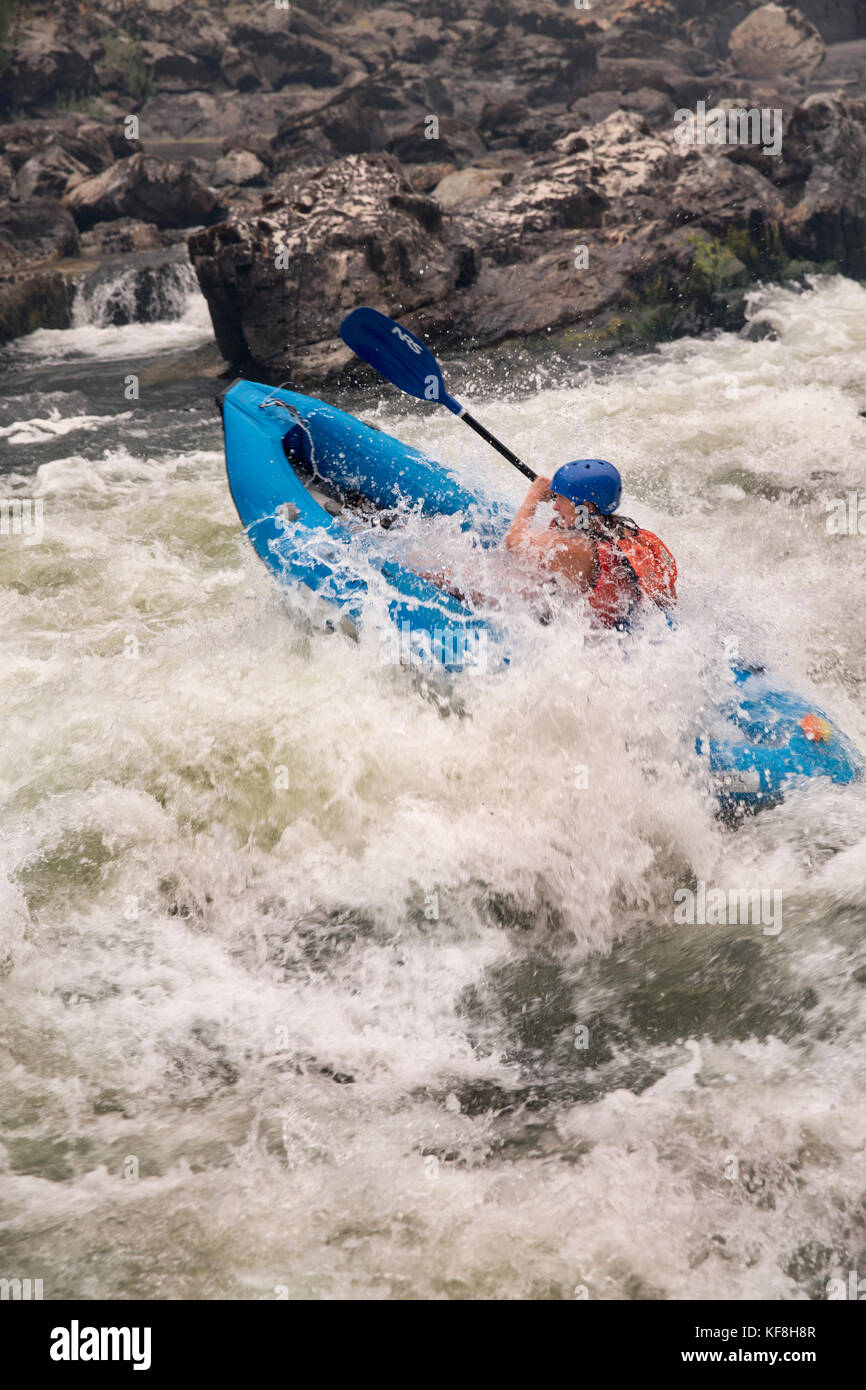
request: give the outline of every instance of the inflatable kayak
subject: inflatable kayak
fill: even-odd
[[[486,545],[499,542],[512,516],[499,502],[471,492],[443,466],[378,429],[316,399],[284,389],[238,379],[217,398],[222,414],[229,487],[245,531],[256,552],[283,583],[305,586],[332,606],[342,625],[361,625],[366,611],[377,604],[410,656],[456,672],[475,665],[493,647],[502,651],[503,635],[461,601],[381,551],[381,523],[394,509],[408,505],[427,513],[459,517],[460,528],[475,531]],[[732,665],[730,682],[718,701],[713,732],[695,737],[695,751],[706,761],[722,805],[756,809],[779,801],[792,784],[820,776],[844,785],[861,776],[862,764],[856,748],[818,708],[793,691],[773,683],[761,667]]]

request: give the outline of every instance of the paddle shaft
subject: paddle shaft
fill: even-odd
[[[530,480],[535,480],[538,475],[494,436],[478,421],[467,411],[463,409],[458,417],[464,421],[489,444],[493,447],[514,466]]]

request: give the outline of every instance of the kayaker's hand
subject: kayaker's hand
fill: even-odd
[[[539,503],[550,499],[550,479],[539,475],[532,482],[525,498],[519,509],[505,538],[506,548],[513,549],[521,545],[526,537],[527,531]]]
[[[529,489],[528,498],[531,497],[536,503],[548,500],[551,497],[550,488],[551,479],[540,475],[535,478]]]

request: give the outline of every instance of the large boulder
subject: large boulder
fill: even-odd
[[[442,202],[413,191],[389,155],[353,155],[329,167],[292,173],[277,194],[190,238],[190,250],[225,358],[270,376],[312,386],[346,379],[346,355],[337,338],[341,316],[360,302],[378,305],[441,347],[488,346],[512,337],[560,331],[570,345],[591,351],[714,326],[741,327],[748,284],[757,277],[788,274],[792,260],[834,264],[845,273],[866,274],[866,106],[851,100],[812,97],[794,112],[779,159],[743,147],[678,146],[672,125],[651,128],[639,113],[616,110],[592,125],[580,119],[546,151],[506,169],[443,170]]]
[[[153,223],[158,227],[187,227],[206,222],[216,206],[216,194],[198,180],[185,164],[164,160],[156,156],[141,153],[118,162],[96,177],[81,181],[63,199],[81,229],[87,229],[97,222],[127,217]]]
[[[853,275],[866,276],[866,102],[847,100],[837,95],[817,94],[809,97],[793,114],[786,131],[783,149],[785,166],[778,176],[797,179],[793,185],[799,193],[786,215],[786,235],[793,254],[804,259],[831,263]]]
[[[444,246],[437,234],[442,215],[438,204],[412,190],[395,159],[386,154],[348,156],[327,168],[298,173],[250,215],[199,232],[190,237],[190,255],[210,307],[218,344],[227,360],[237,363],[249,361],[284,371],[287,362],[297,365],[325,339],[334,346],[343,316],[359,303],[374,303],[395,314],[433,300],[446,299],[456,286],[460,271],[460,255]]]
[[[78,230],[68,211],[56,200],[38,196],[23,202],[13,202],[0,205],[0,268],[10,269],[25,263],[59,259],[77,255],[79,248]]]
[[[65,329],[71,325],[74,287],[71,281],[59,271],[35,271],[15,277],[0,277],[0,344],[33,332],[40,328]]]
[[[747,77],[771,80],[784,79],[805,82],[811,78],[824,60],[825,45],[815,26],[796,8],[771,3],[754,10],[731,33],[729,44],[730,58],[737,72]]]

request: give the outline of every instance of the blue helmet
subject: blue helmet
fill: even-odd
[[[593,458],[576,460],[563,465],[555,473],[551,482],[551,491],[555,494],[566,498],[576,504],[593,503],[602,514],[609,515],[615,512],[621,499],[622,483],[620,473],[614,465],[602,459]]]

